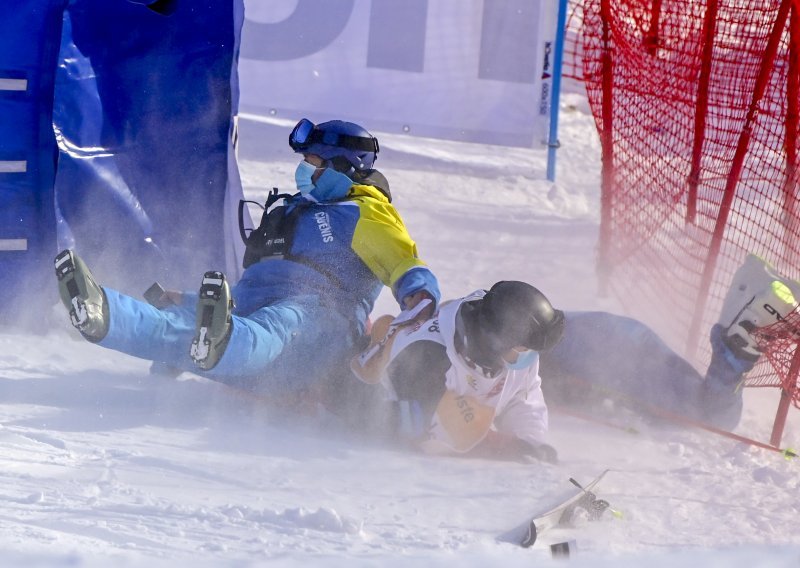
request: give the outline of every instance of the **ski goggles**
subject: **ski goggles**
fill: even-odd
[[[289,139],[289,146],[296,152],[302,152],[317,144],[359,151],[379,153],[379,145],[377,139],[373,137],[361,137],[319,129],[314,123],[304,117],[299,121],[290,134]]]

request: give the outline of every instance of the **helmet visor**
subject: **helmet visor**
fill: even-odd
[[[565,321],[564,312],[560,310],[555,310],[553,320],[542,329],[539,334],[533,337],[530,347],[538,352],[545,352],[550,350],[560,341],[563,336],[565,325]]]

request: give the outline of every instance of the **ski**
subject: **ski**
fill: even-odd
[[[546,531],[556,527],[569,524],[576,509],[581,508],[587,511],[591,520],[598,520],[609,506],[609,502],[597,498],[593,492],[609,470],[605,470],[588,484],[582,485],[570,477],[570,482],[574,487],[540,508],[511,530],[505,532],[497,537],[498,542],[508,542],[527,548],[533,546],[539,535]]]

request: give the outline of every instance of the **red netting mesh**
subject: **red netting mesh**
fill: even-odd
[[[760,348],[765,352],[765,356],[776,373],[771,377],[765,376],[754,378],[750,386],[781,387],[791,395],[794,404],[800,409],[800,385],[798,381],[798,373],[800,367],[800,313],[797,309],[781,321],[755,331],[754,335]]]
[[[564,61],[564,75],[583,80],[601,139],[603,168],[598,268],[601,282],[633,313],[656,329],[701,368],[709,359],[708,330],[717,319],[723,297],[735,271],[749,251],[763,257],[787,277],[800,279],[800,208],[798,204],[798,135],[800,20],[797,0],[585,0],[571,8]],[[761,363],[747,381],[754,387],[775,376],[769,364]],[[790,358],[793,348],[768,346],[767,353],[785,348]]]

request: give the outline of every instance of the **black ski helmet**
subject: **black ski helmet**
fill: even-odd
[[[524,282],[516,281],[500,281],[491,287],[481,299],[464,304],[462,314],[464,320],[468,354],[475,362],[487,367],[496,366],[502,354],[515,347],[524,347],[540,352],[547,351],[557,344],[563,334],[565,322],[563,312],[554,308],[544,294],[534,287]]]

